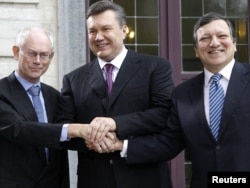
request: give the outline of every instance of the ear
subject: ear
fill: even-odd
[[[20,49],[18,46],[13,46],[12,48],[14,59],[17,60],[19,59],[19,55]]]
[[[128,28],[127,25],[125,25],[122,27],[123,33],[123,39],[127,38],[126,37]]]
[[[234,52],[237,52],[237,49],[236,40],[233,41],[234,47]]]
[[[199,56],[198,52],[197,47],[194,47],[195,54],[196,58],[199,58]]]
[[[54,53],[53,51],[50,55],[50,59],[52,59],[54,55]]]

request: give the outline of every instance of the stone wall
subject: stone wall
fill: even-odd
[[[1,78],[10,74],[17,66],[17,62],[13,58],[12,51],[12,47],[14,44],[16,35],[20,28],[24,26],[35,26],[40,25],[49,29],[53,33],[55,41],[56,51],[55,57],[54,57],[50,67],[46,74],[42,77],[42,81],[46,82],[55,87],[58,88],[58,81],[57,50],[58,50],[57,45],[57,0],[1,0],[0,3],[0,59],[0,76]]]

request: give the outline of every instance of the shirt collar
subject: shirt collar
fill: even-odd
[[[224,78],[228,80],[229,81],[232,71],[233,67],[235,63],[235,59],[234,58],[229,62],[231,63],[229,63],[219,72],[223,77]],[[205,68],[204,69],[205,79],[204,81],[205,85],[208,85],[210,81],[211,76],[215,75],[214,74],[210,72]]]
[[[99,64],[101,68],[102,70],[103,68],[105,65],[105,64],[109,63],[113,65],[118,69],[120,69],[121,66],[127,54],[127,50],[128,51],[125,47],[124,45],[123,48],[121,52],[119,52],[121,53],[117,55],[112,61],[108,62],[105,61],[99,58],[98,57]]]
[[[35,84],[29,82],[19,75],[17,71],[14,72],[14,73],[17,79],[26,91],[31,87],[34,85],[39,85],[40,87],[40,82],[39,82]]]

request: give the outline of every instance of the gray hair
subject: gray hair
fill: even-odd
[[[51,49],[53,53],[54,51],[54,44],[53,37],[51,33],[45,29],[41,27],[25,27],[21,29],[20,30],[17,35],[15,45],[19,47],[20,48],[22,48],[25,43],[26,40],[28,36],[32,30],[32,29],[37,28],[41,30],[47,35],[49,39],[51,44]]]

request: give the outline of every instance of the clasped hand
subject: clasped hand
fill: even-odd
[[[116,132],[116,125],[115,121],[111,118],[103,117],[97,117],[93,119],[89,125],[88,129],[87,134],[86,144],[89,149],[101,153],[106,153],[113,152],[117,150],[121,150],[122,146],[122,142],[118,139],[115,130]]]

